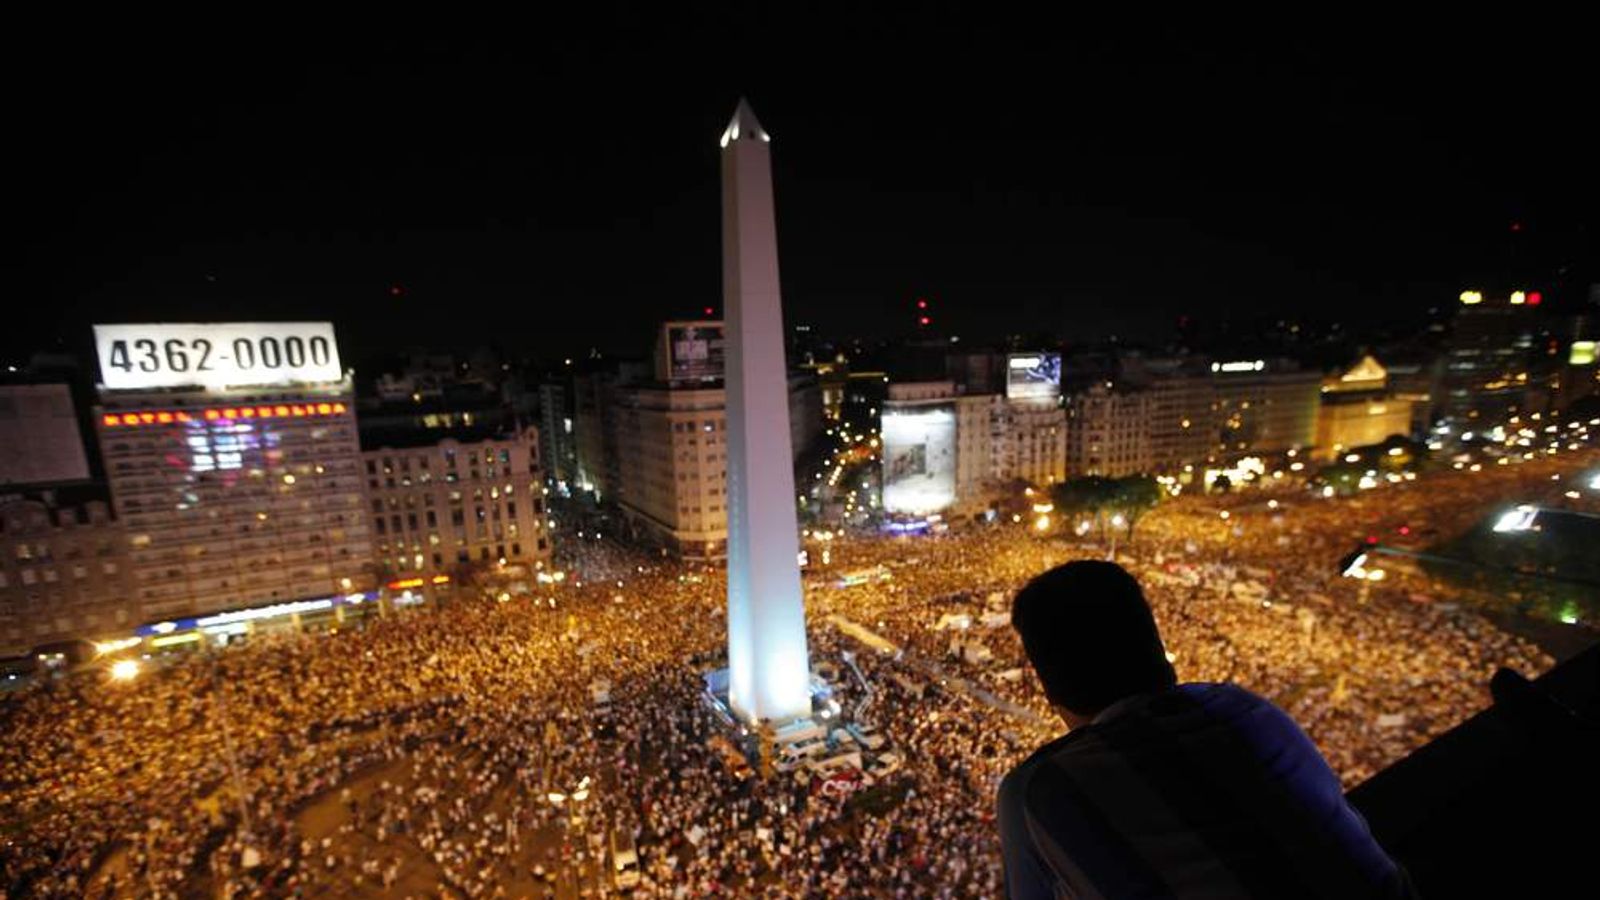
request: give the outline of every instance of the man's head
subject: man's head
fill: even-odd
[[[1061,709],[1071,725],[1088,720],[1122,698],[1174,686],[1176,678],[1147,603],[1134,577],[1113,562],[1076,560],[1037,576],[1015,596],[1011,620],[1052,704]]]

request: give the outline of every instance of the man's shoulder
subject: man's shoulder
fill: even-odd
[[[1237,685],[1226,683],[1197,683],[1185,684],[1141,698],[1111,719],[1081,726],[1040,747],[1012,769],[1002,781],[1002,789],[1008,784],[1015,790],[1022,789],[1033,773],[1047,765],[1071,767],[1108,753],[1114,753],[1120,732],[1130,729],[1146,731],[1152,719],[1182,719],[1224,722],[1245,718],[1287,719],[1286,715],[1269,701]]]
[[[1014,770],[1021,776],[1046,766],[1072,772],[1092,772],[1108,766],[1120,768],[1126,765],[1125,757],[1132,752],[1149,762],[1167,753],[1188,753],[1186,736],[1220,731],[1243,736],[1283,738],[1296,729],[1289,718],[1271,702],[1237,685],[1222,683],[1188,683],[1137,698],[1121,708],[1113,708],[1108,716],[1074,730],[1067,735],[1039,748]]]
[[[1303,739],[1303,733],[1290,715],[1271,701],[1240,686],[1228,683],[1194,683],[1179,686],[1178,690],[1200,707],[1205,717],[1215,723],[1228,726],[1245,738],[1298,742]]]
[[[1080,735],[1079,730],[1074,730],[1040,747],[1010,770],[1002,779],[1000,786],[1000,793],[1003,803],[1008,795],[1019,798],[1026,789],[1027,782],[1036,771],[1059,753]]]
[[[1271,705],[1270,701],[1237,684],[1229,682],[1189,682],[1178,685],[1173,691],[1202,705],[1213,705],[1218,704],[1247,707]]]

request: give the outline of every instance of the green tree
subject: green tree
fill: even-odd
[[[1158,506],[1166,494],[1154,477],[1147,475],[1132,475],[1114,481],[1112,486],[1113,496],[1110,504],[1123,516],[1128,538],[1131,541],[1136,524],[1144,515]]]
[[[1085,476],[1066,480],[1052,487],[1051,498],[1059,515],[1064,518],[1088,515],[1094,520],[1097,526],[1103,525],[1102,519],[1106,512],[1115,504],[1118,490],[1116,481],[1102,476]]]
[[[1358,489],[1360,481],[1366,470],[1361,464],[1341,461],[1325,466],[1317,472],[1313,479],[1313,483],[1332,487],[1337,494],[1342,495],[1352,494]]]

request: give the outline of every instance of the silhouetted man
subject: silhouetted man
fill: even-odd
[[[1068,897],[1075,900],[1141,898],[1400,898],[1414,896],[1407,877],[1372,837],[1363,819],[1345,802],[1339,780],[1304,733],[1279,708],[1235,685],[1178,683],[1143,593],[1132,576],[1113,562],[1084,561],[1065,564],[1034,579],[1015,598],[1011,619],[1049,700],[1071,732],[1044,746],[1006,776],[999,790],[999,816],[1008,894],[1013,900]]]

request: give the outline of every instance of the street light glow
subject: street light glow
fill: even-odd
[[[139,662],[132,659],[124,659],[113,662],[110,673],[113,680],[122,681],[130,681],[138,675],[140,670]]]

